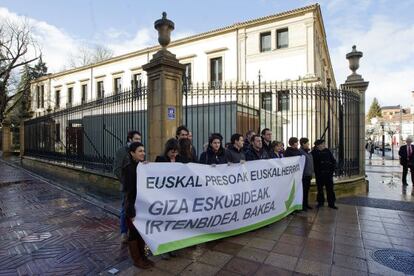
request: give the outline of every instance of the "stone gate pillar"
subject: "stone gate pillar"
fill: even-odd
[[[146,146],[148,155],[146,160],[154,161],[155,157],[160,154],[163,150],[165,142],[170,138],[175,137],[175,132],[177,127],[182,124],[182,77],[186,66],[179,63],[175,55],[168,51],[166,48],[170,41],[170,34],[174,27],[174,23],[166,18],[167,15],[164,11],[162,19],[155,21],[154,26],[158,30],[159,36],[158,40],[162,48],[155,54],[148,64],[144,64],[143,68],[147,73],[147,120],[148,142]]]
[[[349,62],[349,67],[352,71],[352,74],[347,77],[347,79],[343,85],[345,87],[354,89],[358,91],[360,96],[359,115],[359,147],[358,145],[359,153],[359,161],[360,175],[363,176],[365,175],[365,93],[368,87],[369,83],[363,79],[361,75],[357,74],[356,71],[359,67],[359,59],[363,56],[362,52],[356,50],[356,46],[354,45],[351,52],[345,55]]]

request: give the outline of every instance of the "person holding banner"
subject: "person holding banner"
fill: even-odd
[[[139,142],[132,142],[129,147],[129,154],[130,162],[123,170],[125,177],[125,196],[126,194],[124,205],[128,230],[128,248],[129,254],[135,266],[142,269],[147,269],[153,267],[154,263],[145,256],[145,242],[133,224],[133,220],[136,216],[135,203],[137,192],[137,167],[139,162],[144,162],[145,158],[145,152],[144,145]]]
[[[186,163],[191,163],[189,162],[196,163],[197,163],[197,159],[195,159],[193,152],[194,152],[193,149],[194,149],[190,140],[188,139],[181,139],[177,141],[179,145],[178,154],[177,158],[178,158],[177,162]]]
[[[172,138],[168,140],[167,141],[164,148],[164,154],[160,156],[157,156],[155,162],[172,162],[185,163],[189,163],[182,160],[186,161],[179,155],[178,154],[179,146],[179,142],[174,138]],[[161,259],[167,260],[171,258],[169,257],[176,257],[177,255],[172,251],[161,255]],[[187,147],[189,148],[191,143],[189,139],[182,139],[181,138],[180,142],[183,143],[183,141],[187,140],[188,144]],[[192,155],[190,152],[186,152],[190,159],[191,157],[192,159]]]
[[[288,142],[289,144],[285,152],[285,157],[297,156],[301,156],[302,154],[298,147],[299,143],[299,141],[297,137],[291,137]]]
[[[309,139],[304,137],[300,139],[300,147],[299,151],[300,151],[302,155],[306,157],[302,180],[303,194],[302,208],[303,212],[308,210],[313,208],[309,206],[308,201],[308,196],[311,183],[311,181],[314,169],[313,160],[312,154],[310,152],[310,148]]]
[[[214,164],[223,164],[227,163],[225,153],[225,151],[222,145],[222,142],[223,138],[221,134],[217,133],[213,133],[209,138],[209,144],[207,150],[201,154],[200,159],[200,163],[205,164],[213,165]]]
[[[282,158],[284,157],[282,153],[283,145],[283,143],[279,141],[273,141],[271,145],[272,148],[274,152],[274,158]]]
[[[314,170],[316,179],[317,189],[317,196],[318,208],[323,206],[325,199],[324,195],[323,186],[325,186],[327,195],[328,206],[333,209],[338,209],[335,205],[335,199],[336,201],[334,190],[333,176],[335,169],[336,165],[336,161],[330,150],[325,146],[325,142],[323,139],[319,139],[314,142],[315,147],[312,151],[312,154],[314,162]]]
[[[198,162],[198,156],[196,151],[192,144],[192,133],[190,137],[190,131],[183,125],[182,125],[178,127],[176,131],[176,139],[178,140],[185,139],[189,139],[191,145],[191,149],[192,157],[190,162]]]
[[[245,161],[246,159],[245,155],[243,151],[244,140],[242,135],[237,133],[231,136],[231,143],[225,151],[226,158],[227,162],[234,163],[239,163]]]
[[[262,141],[262,137],[261,139],[260,135],[253,135],[251,139],[251,147],[246,154],[246,160],[249,161],[264,159],[268,159],[269,157],[267,153],[263,148]]]
[[[155,162],[181,162],[180,157],[178,154],[179,150],[179,143],[176,139],[172,138],[166,142],[164,149],[164,154],[156,157]]]
[[[122,195],[121,196],[122,200],[120,216],[121,241],[123,244],[127,243],[127,228],[125,216],[124,203],[125,198],[124,189],[124,181],[125,177],[122,172],[122,169],[127,166],[130,162],[129,153],[128,154],[129,147],[132,142],[141,142],[141,138],[142,136],[140,132],[133,130],[135,131],[129,131],[127,135],[127,140],[126,144],[117,150],[114,161],[113,166],[113,174],[117,177],[121,184],[121,191]]]

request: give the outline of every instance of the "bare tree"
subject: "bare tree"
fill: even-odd
[[[113,57],[113,51],[110,49],[104,46],[100,45],[95,45],[94,47],[90,48],[84,45],[84,46],[79,47],[79,48],[76,55],[72,55],[69,60],[69,66],[73,68],[92,64],[109,59],[109,58]]]
[[[0,23],[0,123],[1,125],[5,117],[5,111],[9,102],[20,93],[10,93],[9,86],[13,79],[13,74],[18,69],[38,59],[40,55],[38,48],[31,35],[31,30],[28,22],[11,22],[8,21]]]

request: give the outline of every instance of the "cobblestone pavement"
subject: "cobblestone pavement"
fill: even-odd
[[[110,275],[108,270],[112,268],[119,270],[118,275],[372,275],[405,275],[375,262],[371,256],[376,249],[389,248],[414,251],[414,212],[409,212],[348,205],[339,205],[339,210],[324,208],[294,214],[278,222],[255,231],[177,251],[178,257],[163,261],[159,256],[151,257],[157,265],[150,270],[142,271],[132,266],[125,249],[119,246],[118,219],[103,210],[81,200],[49,184],[37,180],[0,162],[0,275]]]
[[[120,247],[118,229],[118,219],[96,207],[78,198],[47,183],[35,179],[20,170],[0,162],[0,275],[83,275],[88,274],[95,275],[110,266],[127,259],[127,250]]]

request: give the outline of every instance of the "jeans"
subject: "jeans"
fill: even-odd
[[[125,212],[125,206],[124,208],[125,200],[125,193],[123,193],[121,194],[122,202],[120,214],[120,226],[121,234],[127,234],[128,230],[126,219]]]

